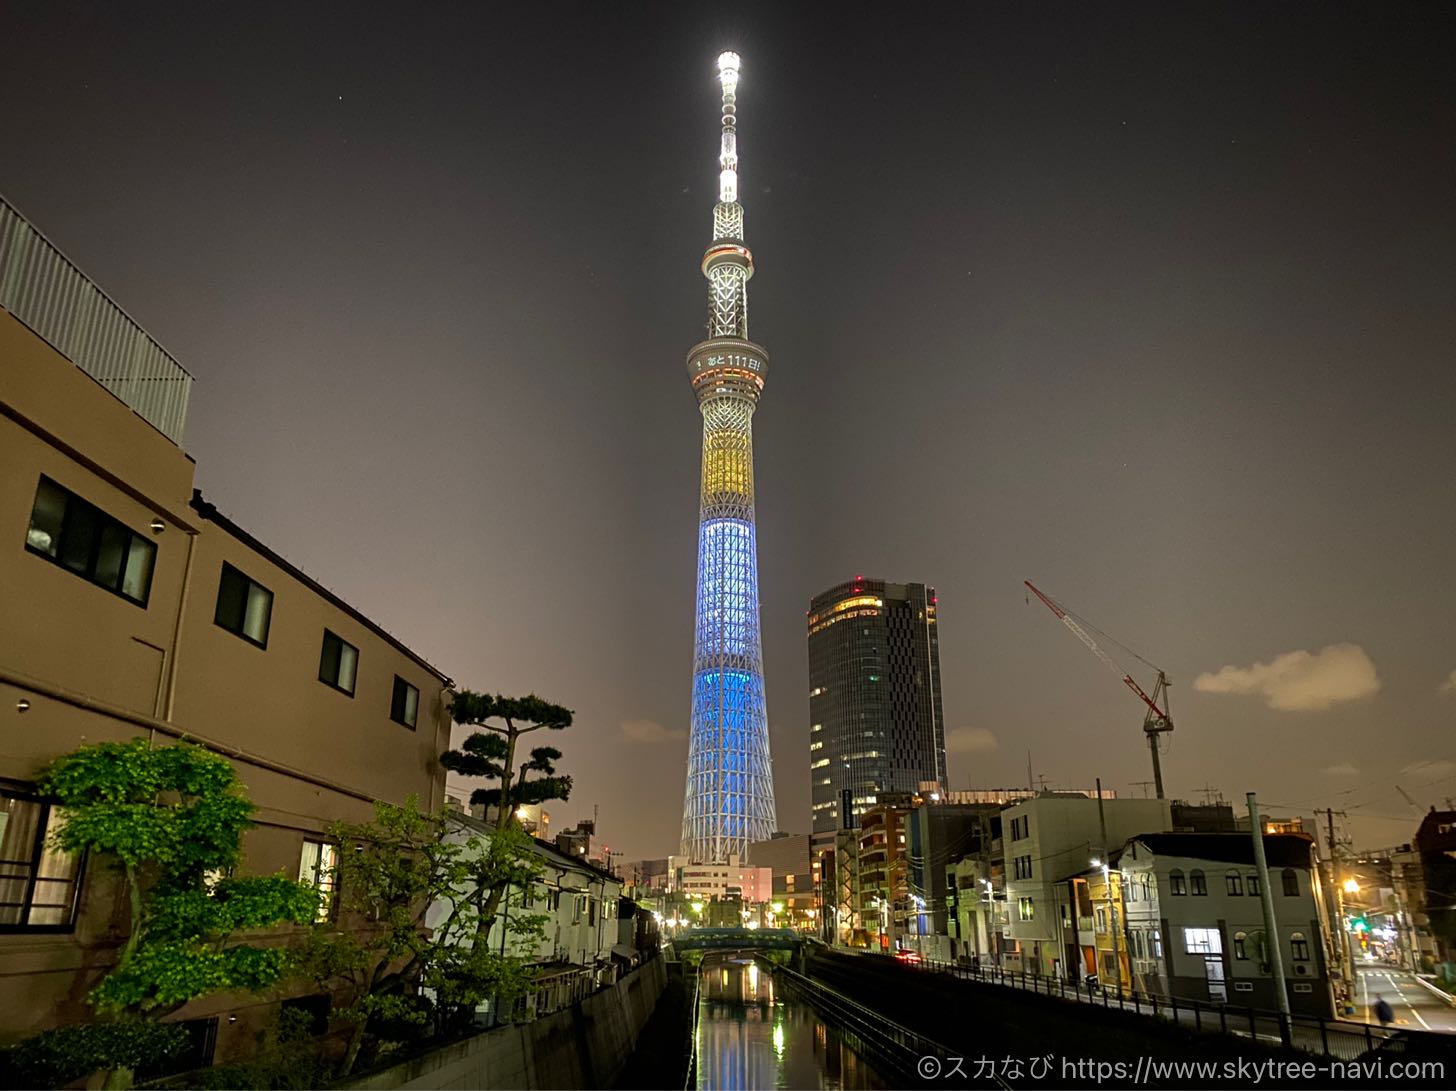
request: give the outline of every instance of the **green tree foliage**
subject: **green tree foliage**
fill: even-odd
[[[518,769],[515,764],[520,737],[542,729],[556,731],[572,726],[573,711],[531,695],[520,699],[459,691],[452,702],[452,717],[458,725],[480,728],[466,739],[459,750],[448,751],[441,756],[441,764],[454,772],[498,782],[496,786],[478,789],[472,794],[471,802],[497,808],[497,826],[503,828],[510,823],[516,806],[568,798],[573,783],[570,776],[556,774],[554,764],[562,756],[560,751],[547,745],[533,749]]]
[[[28,1039],[11,1049],[5,1057],[6,1086],[27,1087],[61,1087],[103,1069],[118,1068],[129,1070],[177,1056],[187,1050],[187,1033],[177,1024],[161,1024],[135,1019],[127,1019],[114,1022],[76,1025],[49,1030]]]
[[[490,891],[510,887],[525,892],[541,873],[541,864],[525,834],[515,827],[481,836],[445,811],[423,814],[412,796],[403,807],[377,802],[375,821],[363,825],[335,824],[329,835],[339,843],[338,884],[343,909],[375,925],[361,934],[319,930],[307,955],[313,975],[323,984],[342,986],[353,998],[342,1014],[356,1022],[342,1073],[352,1072],[368,1033],[384,1039],[429,1031],[440,1033],[469,1020],[477,1005],[489,998],[508,1004],[530,984],[529,956],[541,934],[544,917],[513,913],[506,928],[512,941],[497,951],[487,946],[480,919]],[[426,1003],[417,991],[421,986],[433,992],[434,1003]]]
[[[495,780],[498,786],[478,789],[472,793],[471,803],[496,807],[496,829],[520,828],[514,810],[523,803],[537,804],[552,799],[567,800],[573,784],[570,775],[556,775],[554,763],[561,758],[561,751],[549,746],[534,748],[517,773],[514,764],[520,737],[541,730],[560,731],[572,726],[574,712],[533,695],[518,699],[461,690],[452,699],[452,718],[456,724],[480,729],[469,735],[460,748],[441,754],[441,765],[460,774]],[[481,932],[489,932],[509,886],[501,884],[488,891],[477,921]]]
[[[243,796],[230,761],[191,744],[152,748],[144,738],[126,742],[89,745],[55,760],[38,776],[41,791],[59,803],[64,819],[54,838],[58,847],[72,853],[87,852],[116,864],[123,874],[130,908],[127,936],[114,967],[87,998],[99,1014],[114,1019],[160,1019],[195,998],[215,992],[258,991],[277,984],[289,967],[288,950],[246,943],[246,932],[289,922],[307,925],[316,915],[317,891],[283,876],[228,878],[225,874],[240,861],[242,832],[251,825],[252,804]],[[132,1057],[118,1054],[110,1061],[115,1070],[134,1067]]]

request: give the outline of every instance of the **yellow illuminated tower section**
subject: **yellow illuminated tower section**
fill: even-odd
[[[718,60],[722,97],[719,196],[713,215],[713,237],[700,266],[709,283],[708,338],[689,351],[687,368],[703,419],[703,437],[690,745],[680,852],[697,862],[726,862],[731,855],[745,856],[748,843],[771,838],[776,822],[761,650],[751,421],[764,384],[769,359],[762,347],[748,340],[747,283],[753,274],[753,257],[744,242],[744,214],[738,199],[736,108],[739,56],[727,51]]]

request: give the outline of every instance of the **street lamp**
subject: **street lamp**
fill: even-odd
[[[1352,877],[1345,880],[1343,884],[1343,889],[1346,893],[1353,894],[1358,894],[1361,888],[1356,878]]]

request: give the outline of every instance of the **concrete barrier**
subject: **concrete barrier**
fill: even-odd
[[[451,1089],[488,1091],[599,1088],[610,1086],[625,1064],[666,983],[665,961],[656,957],[607,988],[590,995],[576,1005],[529,1022],[498,1028],[418,1055],[386,1068],[357,1077],[337,1086],[371,1091],[389,1089]]]

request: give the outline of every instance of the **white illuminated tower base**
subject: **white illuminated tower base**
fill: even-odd
[[[748,843],[771,838],[776,820],[761,648],[752,454],[752,418],[767,372],[767,354],[748,338],[746,285],[753,272],[753,257],[743,241],[743,210],[737,199],[736,98],[739,58],[732,52],[718,58],[723,105],[719,200],[714,210],[714,235],[701,264],[710,285],[709,337],[689,351],[688,370],[703,418],[703,439],[691,727],[681,851],[695,862],[723,863],[732,855],[745,856]]]

